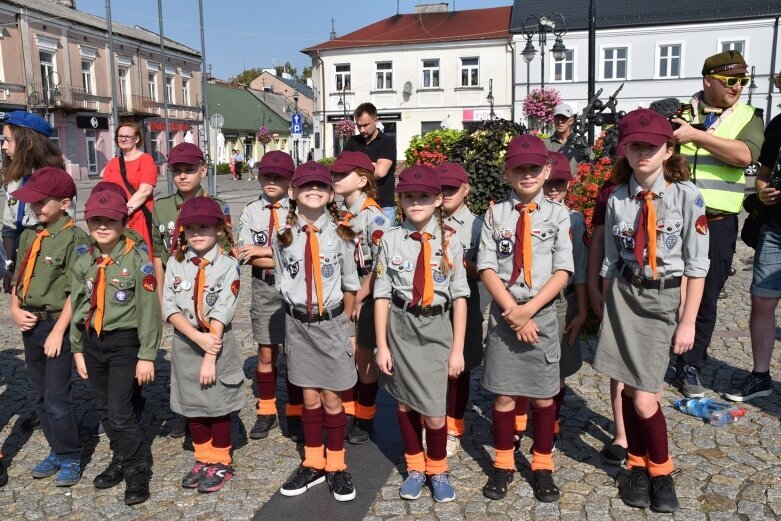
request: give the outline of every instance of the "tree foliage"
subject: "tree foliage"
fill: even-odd
[[[262,73],[264,69],[258,68],[251,68],[245,70],[236,77],[237,82],[241,84],[247,85]]]
[[[277,77],[282,77],[283,72],[289,73],[291,76],[296,77],[297,73],[297,69],[288,61],[283,65],[277,65],[275,68]]]

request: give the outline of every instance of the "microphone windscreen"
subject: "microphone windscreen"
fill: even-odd
[[[677,117],[677,113],[682,103],[676,98],[666,98],[652,102],[649,107],[652,110],[669,119]]]

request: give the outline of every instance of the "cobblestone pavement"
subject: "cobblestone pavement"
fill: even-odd
[[[594,372],[588,362],[593,358],[594,340],[582,343],[586,364],[569,382],[570,390],[564,402],[562,435],[554,458],[558,469],[554,475],[563,495],[557,504],[536,503],[529,484],[529,440],[525,438],[518,460],[519,474],[504,501],[489,501],[480,492],[492,459],[490,423],[491,396],[479,387],[480,370],[473,372],[471,405],[466,417],[467,429],[460,452],[449,461],[458,497],[453,503],[435,504],[427,491],[417,502],[398,499],[399,472],[393,472],[375,498],[367,520],[411,519],[442,520],[518,519],[613,520],[627,521],[650,518],[721,521],[731,519],[752,520],[781,518],[781,388],[776,384],[776,394],[749,404],[746,418],[719,430],[673,410],[671,404],[679,395],[671,386],[666,389],[663,403],[670,433],[670,449],[680,473],[675,478],[682,509],[670,517],[625,507],[618,498],[614,480],[618,469],[603,464],[600,451],[611,438],[608,379]],[[89,436],[97,422],[90,386],[74,375],[73,393],[86,450],[84,480],[68,490],[53,487],[50,479],[32,480],[28,470],[49,452],[41,433],[22,430],[20,421],[30,413],[28,384],[20,335],[10,321],[7,305],[0,309],[0,439],[10,464],[10,483],[0,490],[0,511],[3,519],[243,519],[252,518],[300,461],[297,448],[276,429],[266,440],[248,441],[247,431],[254,421],[253,366],[255,349],[251,337],[249,318],[249,291],[242,291],[234,328],[245,359],[247,403],[234,425],[236,475],[219,494],[202,495],[180,488],[179,481],[192,465],[192,453],[182,450],[182,441],[167,438],[170,328],[166,330],[158,359],[156,381],[144,390],[147,406],[143,424],[154,458],[151,501],[130,509],[121,502],[123,487],[98,492],[90,482],[104,468],[110,457],[107,440]],[[711,397],[729,390],[746,375],[752,364],[748,331],[751,250],[740,243],[734,265],[738,273],[728,281],[727,299],[721,301],[717,330],[710,351],[713,358],[702,375]],[[230,203],[236,220],[244,204],[257,196],[257,184],[246,181],[236,182],[220,178],[221,195]],[[80,198],[82,206],[92,183],[81,183]],[[772,374],[781,375],[781,364],[775,356]],[[248,269],[242,280],[248,288]]]

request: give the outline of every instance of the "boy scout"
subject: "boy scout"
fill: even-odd
[[[131,397],[134,378],[141,385],[151,382],[154,376],[154,362],[162,331],[160,306],[152,264],[145,253],[139,251],[135,243],[123,235],[128,219],[122,197],[110,190],[91,194],[85,206],[85,217],[93,243],[89,252],[78,259],[73,268],[72,290],[73,312],[70,334],[77,370],[81,378],[90,378],[96,398],[97,408],[108,435],[113,456],[108,468],[94,479],[93,484],[98,488],[111,488],[124,478],[126,482],[125,503],[131,505],[146,501],[149,497],[147,465],[143,434],[133,413]]]
[[[71,403],[70,384],[72,357],[68,331],[72,313],[69,272],[78,256],[87,253],[89,240],[85,232],[74,226],[74,220],[66,213],[77,191],[71,176],[62,169],[46,167],[35,172],[24,186],[10,194],[16,199],[28,204],[36,219],[34,227],[24,229],[20,238],[17,256],[22,262],[12,281],[14,292],[11,302],[11,316],[22,331],[26,363],[35,393],[34,407],[41,422],[43,432],[51,448],[51,454],[32,469],[33,478],[43,478],[58,473],[55,486],[72,486],[81,478],[81,446],[78,426]]]

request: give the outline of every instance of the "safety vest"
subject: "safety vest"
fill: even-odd
[[[723,162],[705,149],[701,148],[690,142],[681,146],[680,153],[688,160],[692,173],[694,183],[701,192],[708,208],[719,211],[738,214],[741,210],[745,187],[745,168],[732,166]],[[726,139],[735,139],[741,131],[754,117],[755,111],[754,107],[739,103],[734,106],[732,114],[721,123],[712,135]]]

